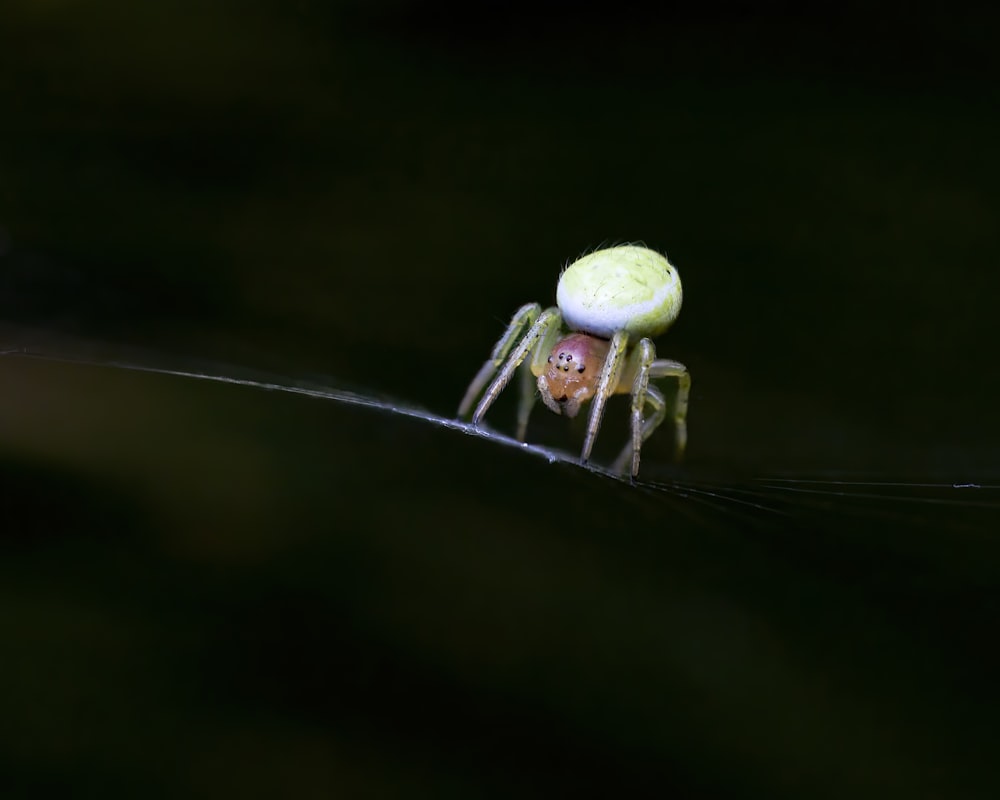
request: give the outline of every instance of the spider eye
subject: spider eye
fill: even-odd
[[[548,363],[551,363],[552,361],[552,356],[550,355],[547,360]]]
[[[585,365],[581,364],[577,369],[578,373],[583,373],[585,369]]]

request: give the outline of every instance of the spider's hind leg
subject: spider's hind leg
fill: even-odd
[[[675,446],[675,460],[680,461],[683,457],[685,452],[687,439],[687,424],[686,420],[691,386],[691,376],[684,364],[672,360],[662,359],[654,362],[650,371],[650,378],[655,379],[666,377],[677,377],[677,387],[674,404]]]

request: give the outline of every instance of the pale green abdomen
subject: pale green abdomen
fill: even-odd
[[[579,259],[566,268],[560,277],[557,289],[557,303],[566,323],[570,328],[608,339],[618,330],[626,330],[631,340],[647,337],[653,338],[664,332],[678,316],[682,302],[682,288],[678,272],[663,255],[640,246],[626,245],[597,251]]]

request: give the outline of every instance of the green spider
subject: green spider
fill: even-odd
[[[666,331],[678,316],[682,302],[682,286],[676,269],[660,254],[641,246],[625,245],[596,251],[575,261],[561,273],[557,288],[557,306],[542,311],[538,303],[525,304],[517,311],[486,362],[473,379],[459,407],[459,417],[466,417],[479,397],[471,420],[477,426],[523,362],[517,438],[523,442],[537,390],[546,406],[555,413],[574,417],[586,401],[593,400],[580,460],[587,463],[601,424],[606,401],[613,394],[631,393],[631,438],[614,464],[614,470],[623,474],[630,464],[632,478],[638,475],[641,445],[666,418],[665,396],[650,381],[666,377],[677,377],[677,392],[674,412],[676,457],[682,457],[687,439],[686,417],[691,380],[686,367],[675,360],[657,359],[652,339]],[[646,403],[653,409],[648,417],[643,416]]]

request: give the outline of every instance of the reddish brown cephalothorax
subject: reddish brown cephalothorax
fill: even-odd
[[[576,416],[582,404],[592,397],[603,365],[606,359],[610,345],[608,341],[583,333],[572,333],[557,343],[548,359],[548,366],[537,382],[541,397],[546,406],[554,412],[571,418]]]

